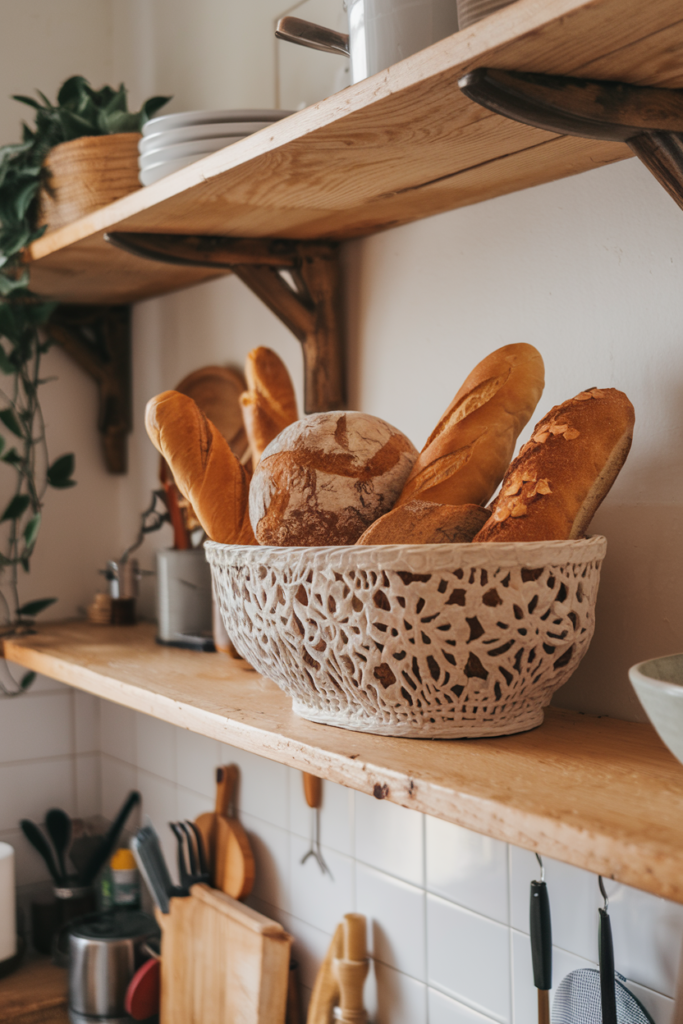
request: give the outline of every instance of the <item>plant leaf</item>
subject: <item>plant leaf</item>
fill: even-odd
[[[75,458],[73,454],[66,454],[54,461],[47,471],[47,479],[49,484],[56,488],[61,488],[73,486],[75,482],[71,479],[75,466]]]
[[[29,671],[25,673],[20,682],[20,689],[25,692],[31,685],[37,677],[37,673],[34,671]]]
[[[0,519],[0,522],[15,520],[21,517],[30,504],[30,499],[28,495],[22,494],[16,494],[10,501]]]
[[[15,374],[17,371],[17,366],[10,359],[2,346],[0,344],[0,371],[6,374]],[[0,447],[0,452],[2,451],[2,447]]]
[[[83,76],[77,75],[71,77],[64,82],[60,88],[57,97],[57,105],[64,106],[71,103],[78,105],[84,94],[87,95],[87,91],[89,84]]]
[[[57,598],[49,598],[47,599],[41,599],[29,602],[17,609],[17,613],[22,616],[31,617],[35,616],[48,607],[56,602]]]
[[[9,408],[0,411],[0,421],[13,433],[22,439],[24,436],[23,432],[13,409]]]
[[[17,451],[16,448],[11,448],[5,455],[1,456],[2,460],[6,463],[12,465],[16,465],[22,462],[22,458]]]
[[[40,528],[41,520],[41,514],[37,512],[28,522],[23,535],[27,548],[31,549],[34,545]]]
[[[140,112],[140,127],[146,123],[146,121],[153,117],[156,112],[164,105],[170,101],[173,97],[156,96],[147,100],[143,105]]]

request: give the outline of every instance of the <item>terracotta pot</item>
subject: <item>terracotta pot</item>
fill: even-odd
[[[48,231],[64,226],[140,188],[138,177],[138,145],[141,135],[137,133],[120,133],[109,135],[83,137],[60,144],[52,149],[45,160],[45,166],[50,173],[49,188],[43,188],[40,198],[39,224],[48,224]]]

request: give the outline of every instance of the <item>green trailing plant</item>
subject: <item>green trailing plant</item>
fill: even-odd
[[[22,603],[20,596],[20,574],[28,573],[40,530],[45,494],[49,488],[64,489],[74,486],[74,455],[69,453],[50,461],[39,394],[41,385],[46,383],[40,363],[50,347],[49,320],[57,305],[30,292],[28,270],[21,264],[24,249],[43,234],[45,228],[37,226],[40,187],[49,187],[43,164],[47,153],[56,145],[79,137],[137,131],[168,99],[164,97],[151,98],[138,113],[128,112],[125,86],[115,90],[107,85],[96,92],[82,76],[74,76],[62,85],[54,105],[40,92],[40,102],[24,95],[13,97],[36,110],[34,126],[23,125],[23,141],[0,148],[0,381],[0,452],[2,492],[10,494],[9,500],[0,501],[0,633],[19,633],[31,630],[35,617],[57,599],[52,597]],[[0,690],[16,695],[28,687],[36,674],[30,672],[7,685],[0,680]],[[13,474],[14,486],[6,489],[6,473]]]

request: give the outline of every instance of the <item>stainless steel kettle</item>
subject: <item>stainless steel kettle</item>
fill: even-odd
[[[72,924],[69,930],[69,1018],[72,1024],[130,1024],[131,1020],[124,1011],[125,992],[135,972],[145,958],[142,948],[146,941],[158,935],[159,929],[153,918],[144,912],[116,911],[97,915],[91,915]]]
[[[385,69],[408,56],[457,31],[458,27],[456,0],[344,0],[349,22],[349,34],[343,33],[291,16],[284,17],[279,20],[275,33],[278,38],[323,51],[350,56],[354,83]]]

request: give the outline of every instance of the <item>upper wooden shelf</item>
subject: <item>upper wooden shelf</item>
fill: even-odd
[[[35,636],[4,641],[4,655],[14,662],[101,697],[190,730],[365,792],[587,869],[683,903],[683,768],[663,745],[650,726],[550,709],[542,728],[505,738],[452,741],[397,739],[357,733],[305,721],[292,713],[289,700],[273,683],[221,655],[200,654],[155,645],[153,626],[97,627],[82,623],[48,624]]]
[[[522,0],[388,69],[78,221],[39,239],[30,250],[33,289],[72,302],[129,302],[174,290],[216,275],[215,271],[179,268],[138,259],[109,247],[102,237],[107,230],[252,237],[349,239],[604,165],[633,155],[625,145],[552,135],[493,115],[464,97],[456,84],[464,72],[479,66],[613,80],[672,88],[683,86],[683,17],[678,0]]]

